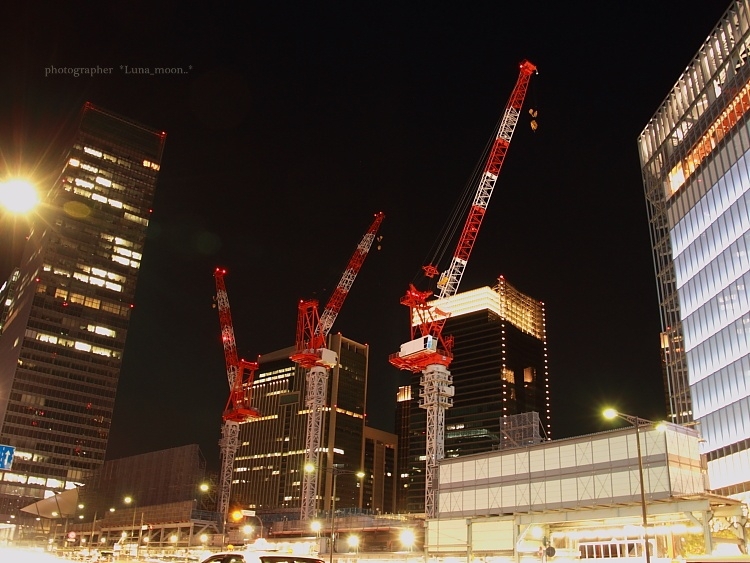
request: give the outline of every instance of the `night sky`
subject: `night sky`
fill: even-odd
[[[519,290],[546,303],[553,439],[604,430],[600,412],[605,403],[645,418],[664,418],[665,404],[659,356],[659,313],[636,139],[730,4],[705,0],[624,2],[249,2],[236,9],[179,2],[29,3],[10,15],[4,24],[0,91],[0,177],[32,171],[40,178],[58,173],[64,131],[87,101],[168,133],[115,409],[107,459],[199,442],[211,468],[218,468],[221,415],[228,393],[217,311],[212,306],[215,266],[224,266],[239,355],[249,358],[294,344],[298,299],[318,297],[323,308],[375,212],[384,211],[381,250],[371,249],[332,330],[371,346],[368,418],[370,425],[393,432],[396,388],[410,379],[386,361],[409,336],[407,309],[398,302],[426,262],[496,127],[518,76],[518,62],[528,59],[539,67],[459,290],[493,285],[500,273]],[[19,230],[0,214],[3,280],[16,259]],[[112,72],[93,76],[53,73],[50,67],[99,67]],[[183,72],[154,76],[134,73],[134,69],[164,67]],[[538,130],[530,129],[528,108],[537,110]]]

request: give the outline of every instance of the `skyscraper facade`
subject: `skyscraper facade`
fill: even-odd
[[[411,417],[411,409],[413,405],[412,396],[412,389],[410,385],[399,386],[396,399],[395,422],[395,430],[398,438],[397,465],[398,473],[396,487],[396,513],[408,513],[408,492],[411,480],[409,457],[409,428]]]
[[[364,471],[366,475],[362,481],[363,493],[362,508],[377,514],[396,512],[395,508],[397,473],[397,435],[370,427],[365,425]]]
[[[305,371],[288,359],[295,349],[291,347],[261,356],[253,387],[253,406],[260,411],[260,417],[241,424],[238,448],[235,459],[231,491],[231,502],[265,513],[288,513],[290,520],[300,516],[302,481],[306,455],[305,450],[308,408],[305,403]],[[354,473],[364,468],[364,430],[369,347],[355,342],[338,333],[329,336],[329,348],[338,355],[338,364],[328,373],[327,404],[323,418],[317,491],[319,511],[329,510],[332,496],[334,466],[342,471],[336,478],[336,510],[362,506],[362,486]]]
[[[85,104],[58,179],[48,192],[30,232],[8,307],[0,341],[0,443],[16,448],[12,469],[0,473],[0,513],[7,513],[27,503],[75,486],[84,476],[104,463],[119,376],[139,270],[166,134],[153,130],[95,106]]]
[[[450,314],[442,333],[454,337],[453,359],[450,368],[455,389],[452,407],[445,411],[445,458],[485,452],[515,445],[514,437],[505,431],[504,419],[524,413],[538,413],[539,427],[533,429],[531,443],[551,438],[551,425],[545,313],[544,304],[518,291],[501,276],[494,288],[486,287],[461,293],[433,303],[440,310]],[[408,482],[401,482],[401,495],[406,491],[407,511],[412,513],[424,511],[424,482],[426,444],[425,437],[426,411],[418,407],[421,372],[412,375],[408,433],[404,438],[408,452],[407,467],[398,470],[408,474]]]
[[[662,343],[671,422],[696,425],[705,441],[710,489],[723,495],[747,495],[750,490],[750,416],[750,210],[750,63],[750,2],[742,0],[731,4],[641,134],[638,143],[651,235],[662,326]]]

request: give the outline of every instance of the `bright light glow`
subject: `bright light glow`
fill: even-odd
[[[404,529],[400,534],[400,540],[403,546],[410,548],[414,545],[415,541],[415,535],[413,531],[409,529]]]
[[[607,408],[602,413],[605,418],[609,419],[613,419],[617,417],[619,413],[615,409],[611,408]]]
[[[0,547],[0,561],[4,561],[22,563],[60,563],[60,559],[51,553],[42,552],[30,549],[16,548]]]
[[[321,529],[321,522],[317,521],[313,521],[311,524],[311,530],[316,533],[319,533]]]
[[[40,202],[36,190],[31,183],[25,180],[16,178],[7,181],[0,184],[0,206],[4,207],[11,212],[21,214],[29,212]]]
[[[359,544],[359,537],[355,535],[350,535],[347,539],[348,546],[351,548],[357,548]]]

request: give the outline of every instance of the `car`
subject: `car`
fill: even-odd
[[[325,563],[322,559],[312,556],[306,556],[276,552],[242,551],[228,551],[213,554],[204,559],[201,563]]]

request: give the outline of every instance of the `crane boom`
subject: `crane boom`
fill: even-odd
[[[439,461],[444,458],[445,410],[452,406],[454,391],[452,375],[448,369],[452,360],[453,339],[442,334],[448,315],[427,300],[432,296],[432,291],[420,291],[411,284],[401,303],[409,307],[410,316],[411,340],[401,345],[400,352],[390,355],[389,362],[398,368],[422,373],[420,380],[420,407],[426,410],[425,518],[435,518],[437,509],[436,497]],[[439,290],[438,299],[450,297],[456,294],[467,263],[475,242],[498,176],[506,155],[524,101],[531,75],[536,72],[536,66],[525,60],[520,63],[519,76],[505,109],[495,140],[485,164],[473,201],[449,268],[440,277],[437,284]],[[440,271],[433,265],[423,266],[426,277],[434,277]]]
[[[467,217],[449,268],[442,275],[438,282],[439,293],[436,298],[442,299],[456,294],[467,263],[472,250],[512,137],[518,121],[528,87],[531,75],[536,72],[536,66],[528,61],[521,61],[520,72],[515,86],[506,106],[495,141],[484,167],[471,208]]]
[[[239,442],[239,423],[261,416],[258,410],[252,407],[252,384],[258,363],[238,359],[233,325],[224,278],[226,270],[222,268],[216,268],[214,274],[216,285],[216,305],[218,309],[225,360],[230,393],[223,414],[222,438],[219,443],[221,450],[221,462],[220,487],[217,510],[223,516],[222,527],[226,524],[230,498],[233,465]]]
[[[377,232],[384,218],[384,212],[375,213],[373,222],[365,233],[350,259],[336,288],[330,298],[322,314],[318,317],[318,300],[301,300],[298,309],[296,352],[290,358],[308,371],[306,375],[306,393],[305,402],[308,409],[305,450],[306,460],[305,467],[319,468],[318,457],[322,432],[322,420],[326,402],[328,375],[328,368],[335,366],[338,360],[334,351],[325,348],[327,336],[371,247]],[[317,493],[317,485],[319,476],[317,472],[304,471],[303,476],[301,496],[301,520],[308,520],[314,516]]]

